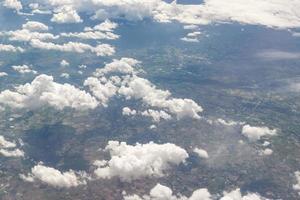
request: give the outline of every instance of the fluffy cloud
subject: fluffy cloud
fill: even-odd
[[[22,28],[25,29],[29,30],[30,31],[48,31],[49,27],[48,29],[48,26],[40,22],[34,21],[28,21],[27,23],[22,25]]]
[[[159,111],[155,110],[149,109],[144,111],[140,114],[143,116],[146,116],[151,117],[154,122],[160,122],[161,119],[168,120],[172,118],[171,115],[170,115],[164,111],[162,110]]]
[[[109,56],[114,54],[115,52],[115,48],[107,44],[101,44],[95,47],[91,46],[92,45],[82,43],[74,42],[70,42],[62,44],[57,44],[49,42],[44,42],[37,39],[33,39],[30,43],[32,47],[42,49],[49,50],[53,50],[65,52],[72,52],[83,53],[89,51],[96,54],[98,56]]]
[[[250,141],[256,141],[260,139],[261,137],[266,136],[273,136],[277,134],[277,130],[275,129],[270,129],[267,127],[256,127],[248,125],[244,125],[242,129],[242,134],[247,137]]]
[[[10,45],[0,44],[0,53],[1,51],[10,52],[24,52],[24,49],[20,47],[16,47],[12,45]]]
[[[293,185],[293,189],[297,191],[299,191],[299,196],[300,194],[300,171],[296,171],[295,174],[296,179],[297,183]]]
[[[66,188],[75,187],[82,184],[85,184],[85,181],[83,180],[83,176],[79,173],[76,174],[73,170],[71,170],[64,172],[60,172],[59,170],[39,164],[38,164],[31,169],[31,173],[27,176],[21,175],[21,179],[22,178],[26,181],[32,182],[36,180],[38,180],[49,185],[60,188]]]
[[[0,72],[0,77],[3,77],[9,75],[5,72]]]
[[[79,1],[68,1],[47,0],[49,6],[54,7],[55,9],[67,6],[79,12],[95,12],[93,19],[119,18],[122,17],[128,20],[141,20],[145,18],[151,18],[160,22],[166,22],[177,21],[181,23],[202,25],[217,22],[237,22],[246,24],[263,25],[268,27],[285,28],[294,28],[300,26],[300,19],[299,15],[300,1],[268,0],[263,1],[259,0],[247,0],[249,1],[231,0],[226,1],[220,0],[205,0],[202,4],[192,5],[186,5],[175,3],[177,2],[168,3],[162,0],[150,0],[146,1],[126,0],[105,0],[97,1],[93,0]],[[81,18],[77,17],[77,21]]]
[[[118,24],[107,19],[105,21],[95,26],[94,26],[92,30],[95,30],[107,32],[111,32],[115,30],[118,26]]]
[[[83,32],[67,33],[61,33],[60,35],[64,37],[73,37],[83,39],[88,39],[99,40],[101,39],[114,40],[119,38],[119,36],[115,34],[110,32],[92,31],[85,31],[87,32]]]
[[[39,75],[30,83],[24,85],[16,86],[15,91],[7,90],[0,93],[0,105],[8,106],[14,108],[27,108],[31,109],[38,108],[43,106],[48,105],[60,110],[66,107],[82,110],[80,109],[90,109],[95,108],[98,104],[97,100],[89,94],[69,84],[62,84],[54,82],[52,76],[43,75]]]
[[[112,22],[108,20],[107,20],[102,23],[92,28],[86,27],[84,30],[84,32],[66,33],[61,33],[60,35],[64,37],[74,37],[82,39],[92,39],[97,40],[101,39],[114,40],[119,38],[119,35],[117,35],[111,32],[117,27],[117,24]]]
[[[16,147],[16,143],[14,142],[7,141],[3,136],[0,136],[0,147],[3,148],[12,148]]]
[[[163,176],[165,170],[167,170],[173,165],[177,165],[185,161],[188,156],[187,152],[183,149],[173,144],[168,143],[166,144],[156,144],[152,142],[145,144],[128,145],[124,142],[110,141],[109,142],[105,149],[110,153],[111,157],[106,166],[100,167],[95,170],[95,174],[100,178],[110,178],[115,176],[119,177],[122,181],[129,181],[149,176]]]
[[[1,154],[6,157],[24,157],[24,152],[22,150],[18,149],[12,150],[0,149],[0,154]]]
[[[95,73],[94,74],[96,77],[100,77],[107,74],[111,73],[130,74],[134,73],[135,72],[135,68],[139,63],[140,65],[140,61],[137,60],[132,58],[122,58],[119,60],[113,60],[113,62],[107,64],[102,68],[96,69]]]
[[[128,107],[124,107],[122,110],[122,114],[125,115],[129,116],[134,115],[138,114],[137,113],[136,110],[133,109],[133,110]]]
[[[180,194],[176,195],[174,195],[172,190],[168,187],[160,184],[158,184],[153,188],[152,188],[149,195],[145,195],[142,197],[137,196],[139,195],[132,195],[124,196],[124,200],[212,200],[211,195],[207,189],[206,188],[202,188],[194,191],[190,197],[186,197]]]
[[[190,99],[185,99],[171,98],[171,92],[158,89],[150,82],[146,79],[134,76],[128,80],[126,84],[122,86],[119,90],[119,94],[124,95],[127,99],[131,99],[131,98],[139,100],[139,99],[150,106],[155,107],[162,108],[175,115],[179,119],[186,117],[190,117],[198,119],[201,117],[197,114],[203,110],[197,103]]]
[[[75,10],[70,6],[64,6],[59,9],[54,12],[56,12],[51,19],[52,22],[59,23],[59,24],[66,23],[79,23],[83,22],[83,21],[78,14],[76,10]]]
[[[67,79],[71,76],[67,73],[63,73],[59,76]]]
[[[115,96],[117,91],[117,87],[110,81],[108,81],[105,83],[101,83],[101,81],[94,77],[90,77],[84,81],[84,86],[88,86],[94,96],[100,101],[103,106],[107,107],[108,102],[111,97]]]
[[[65,67],[69,66],[71,64],[65,60],[63,60],[60,62],[60,66]]]
[[[219,200],[263,200],[263,199],[260,195],[252,193],[249,193],[244,196],[241,194],[240,189],[235,189],[237,190],[234,190],[230,192],[224,192],[223,197]]]
[[[196,148],[193,150],[199,157],[204,158],[209,158],[209,156],[207,152],[208,151],[203,150],[205,149]]]
[[[119,60],[113,60],[113,62],[107,64],[102,68],[97,69],[94,73],[94,77],[90,77],[84,82],[84,86],[88,86],[91,92],[103,105],[107,105],[110,98],[115,96],[124,97],[128,100],[131,99],[141,100],[145,106],[157,108],[161,109],[158,111],[151,108],[147,109],[142,115],[152,117],[154,121],[158,121],[161,119],[169,119],[171,114],[176,116],[179,119],[186,117],[189,117],[199,119],[200,117],[198,113],[202,112],[202,108],[197,103],[190,99],[186,99],[172,98],[171,93],[168,91],[157,89],[155,85],[154,85],[146,79],[137,76],[138,70],[136,69],[140,62],[131,58],[123,58]],[[110,75],[109,79],[105,78]]]
[[[35,39],[38,40],[52,40],[60,38],[58,37],[60,36],[56,36],[50,33],[33,32],[26,29],[21,29],[19,30],[3,32],[0,32],[0,36],[6,36],[12,41],[30,41]]]
[[[26,65],[20,65],[16,66],[12,66],[13,69],[18,72],[22,74],[26,73],[30,73],[37,74],[37,71],[33,70],[28,66]]]
[[[0,154],[6,157],[24,157],[24,152],[21,150],[14,147],[16,147],[16,143],[14,142],[7,141],[3,136],[0,136]],[[16,149],[11,149],[14,148]]]
[[[16,10],[16,11],[20,11],[22,9],[22,5],[20,1],[16,0],[4,0],[3,5],[5,7]]]

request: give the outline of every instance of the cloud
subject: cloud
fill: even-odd
[[[269,148],[267,148],[263,150],[258,153],[263,156],[268,156],[272,154],[273,154],[273,150]]]
[[[136,115],[137,114],[136,110],[133,109],[133,110],[128,107],[124,107],[122,110],[122,114],[125,115],[129,116]]]
[[[98,68],[94,73],[94,74],[96,77],[100,77],[107,74],[112,73],[129,74],[133,74],[135,71],[135,67],[137,67],[141,62],[135,59],[131,58],[122,58],[119,60],[113,60],[113,62],[107,64],[102,68]]]
[[[69,52],[84,53],[88,51],[89,51],[96,54],[98,56],[109,56],[114,54],[115,52],[115,48],[107,44],[101,44],[94,47],[88,44],[75,42],[70,42],[62,44],[57,44],[50,42],[44,42],[37,39],[32,39],[30,42],[31,46],[35,48],[49,50],[53,50],[65,52]]]
[[[33,70],[28,66],[26,65],[20,65],[16,66],[12,66],[13,69],[18,72],[22,74],[26,73],[30,73],[37,74],[37,71]]]
[[[62,6],[64,7],[60,7],[58,10],[54,11],[56,12],[51,19],[51,21],[57,23],[61,24],[66,23],[79,23],[83,22],[83,21],[78,14],[76,10],[75,10],[70,6]]]
[[[108,102],[111,97],[115,96],[117,91],[117,87],[114,85],[112,81],[108,81],[105,83],[103,83],[98,79],[94,77],[88,77],[84,82],[84,86],[87,86],[93,95],[100,101],[103,106],[107,107]]]
[[[200,118],[198,113],[202,112],[202,107],[192,100],[184,98],[186,99],[173,98],[170,92],[168,91],[157,89],[155,85],[154,85],[146,79],[137,76],[139,70],[136,69],[140,63],[140,61],[130,58],[122,58],[119,60],[113,60],[113,62],[107,64],[102,68],[97,69],[94,73],[94,77],[89,77],[83,84],[88,87],[91,92],[102,104],[106,106],[110,98],[115,96],[122,97],[128,100],[130,99],[141,100],[145,106],[149,107],[146,112],[143,113],[144,116],[151,116],[154,120],[159,121],[160,118],[169,119],[169,115],[175,115],[179,119],[187,117],[198,119]],[[156,111],[152,108],[159,109],[161,111]],[[110,79],[106,78],[110,76]]]
[[[274,61],[281,60],[291,60],[300,59],[300,53],[295,52],[291,52],[276,50],[265,50],[257,54],[257,56],[263,59],[268,60],[276,60]]]
[[[119,94],[124,95],[128,99],[132,98],[137,100],[141,100],[150,106],[155,107],[162,108],[175,115],[179,120],[185,117],[189,117],[198,119],[201,117],[197,114],[203,110],[197,103],[190,99],[186,99],[172,98],[170,92],[158,89],[152,83],[145,79],[135,76],[129,78],[126,84],[122,86],[119,90]]]
[[[223,197],[219,200],[263,200],[263,199],[260,195],[253,193],[249,193],[243,196],[240,191],[240,189],[235,189],[237,190],[234,190],[230,192],[224,192]]]
[[[0,72],[0,77],[8,76],[9,75],[5,72]]]
[[[62,77],[67,79],[71,76],[67,73],[61,73],[60,77]]]
[[[162,110],[156,111],[158,110],[156,110],[149,109],[144,111],[140,114],[143,116],[146,116],[151,117],[154,122],[160,122],[161,119],[168,120],[172,118],[171,115],[170,115],[164,111]]]
[[[18,149],[12,150],[0,149],[0,154],[1,154],[6,157],[24,157],[24,152],[22,150]]]
[[[199,42],[199,39],[195,38],[184,37],[180,39],[183,41],[188,42],[195,42],[195,43]]]
[[[9,40],[14,41],[30,41],[35,39],[38,40],[52,40],[60,38],[58,37],[60,36],[56,36],[50,33],[33,32],[26,29],[21,29],[19,30],[3,32],[0,32],[0,36],[8,36]]]
[[[31,169],[31,174],[27,175],[29,176],[21,175],[21,176],[25,181],[34,182],[32,181],[38,180],[51,186],[53,186],[59,188],[68,188],[75,187],[86,183],[83,179],[82,181],[83,176],[71,170],[65,172],[61,172],[58,170],[51,167],[48,167],[41,164],[38,164]]]
[[[7,8],[17,10],[15,11],[20,11],[22,9],[22,5],[20,1],[16,0],[4,0],[3,5],[3,6]]]
[[[297,191],[299,191],[299,196],[300,194],[300,171],[296,171],[295,174],[295,176],[297,183],[293,185],[293,189]]]
[[[70,66],[70,63],[65,60],[63,60],[60,62],[60,66],[65,67]]]
[[[180,194],[176,195],[174,195],[172,190],[168,187],[160,184],[159,183],[154,187],[152,188],[149,195],[143,195],[143,197],[141,197],[137,195],[126,195],[124,196],[124,200],[212,200],[211,194],[209,192],[206,188],[202,188],[194,191],[190,197],[187,197]]]
[[[59,34],[64,37],[72,37],[76,38],[85,39],[102,40],[100,39],[114,40],[119,38],[119,36],[115,34],[110,32],[92,31],[85,31],[87,32],[83,32],[65,33],[64,33]]]
[[[173,165],[178,165],[181,163],[183,163],[188,156],[187,152],[183,149],[173,144],[168,143],[164,144],[156,144],[152,142],[145,144],[128,145],[127,143],[123,142],[113,141],[109,141],[105,149],[110,152],[111,159],[108,161],[107,166],[97,168],[94,173],[100,178],[111,178],[116,176],[125,181],[129,181],[137,179],[144,177],[153,176],[163,176],[165,171],[169,169]]]
[[[277,130],[275,129],[270,129],[267,127],[259,127],[251,126],[247,124],[248,125],[244,125],[242,129],[242,134],[247,137],[250,141],[255,141],[260,140],[261,137],[266,136],[273,136],[277,134]]]
[[[0,136],[0,147],[3,148],[12,148],[16,147],[16,143],[14,142],[7,141],[3,136]]]
[[[27,83],[24,85],[17,86],[14,91],[8,90],[2,91],[0,94],[0,105],[7,106],[18,109],[22,108],[26,108],[30,109],[39,108],[47,105],[55,108],[61,110],[67,107],[80,110],[91,109],[95,108],[98,104],[97,100],[88,93],[77,88],[69,84],[62,84],[54,82],[53,77],[42,74],[36,77],[31,83]]]
[[[186,35],[186,37],[181,38],[182,41],[191,42],[199,42],[199,37],[201,34],[201,32],[197,31],[193,31],[195,32],[191,32]]]
[[[72,1],[66,0],[62,1],[52,0],[47,0],[48,5],[55,10],[66,6],[71,8],[78,12],[83,12],[94,13],[93,19],[98,19],[103,20],[109,18],[124,18],[132,21],[141,20],[147,18],[151,18],[159,22],[168,22],[175,21],[186,24],[203,25],[219,22],[236,22],[244,24],[261,25],[274,28],[293,28],[300,27],[300,17],[299,15],[300,1],[269,0],[250,0],[246,1],[234,0],[229,0],[225,1],[221,0],[205,0],[202,4],[192,5],[187,5],[179,4],[174,1],[170,3],[160,0],[139,1],[133,0],[105,0],[97,1],[93,0],[79,1]],[[78,21],[78,19],[73,21]]]
[[[208,151],[206,151],[203,149],[198,148],[194,148],[193,152],[194,152],[201,158],[207,158],[205,159],[209,158],[209,156],[207,152]]]
[[[0,154],[6,157],[24,157],[24,152],[21,150],[16,148],[16,146],[17,146],[15,142],[11,142],[6,140],[3,136],[0,136]],[[12,149],[13,148],[15,149]]]
[[[88,27],[84,28],[84,32],[65,33],[64,33],[59,34],[64,37],[74,37],[82,39],[92,39],[97,40],[104,39],[111,40],[115,40],[119,38],[119,35],[117,35],[113,33],[114,29],[118,27],[119,26],[115,23],[110,21],[110,20],[106,20],[100,24],[97,25],[92,28]]]
[[[22,52],[26,51],[24,49],[20,47],[16,47],[12,45],[10,45],[0,44],[0,53],[1,51],[10,52]]]
[[[28,21],[27,23],[22,25],[22,28],[25,29],[26,29],[33,32],[36,31],[48,31],[49,27],[48,29],[48,26],[40,22],[34,21]]]
[[[109,20],[110,19],[106,19],[105,21],[93,27],[93,30],[95,30],[107,32],[113,32],[118,26],[118,24]]]

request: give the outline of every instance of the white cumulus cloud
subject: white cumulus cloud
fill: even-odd
[[[256,141],[260,139],[261,137],[266,136],[273,136],[277,134],[277,130],[275,129],[270,129],[267,127],[259,127],[251,126],[247,124],[248,125],[244,125],[242,129],[242,134],[247,137],[250,141]]]
[[[110,178],[115,176],[119,177],[122,181],[129,181],[137,179],[144,177],[153,176],[163,176],[165,171],[169,169],[173,165],[177,165],[184,162],[188,155],[186,151],[180,147],[173,144],[168,143],[164,144],[157,144],[152,142],[145,144],[128,145],[127,143],[123,142],[113,141],[109,141],[109,142],[105,149],[110,152],[111,159],[108,161],[106,166],[100,167],[95,170],[95,174],[100,178]]]
[[[194,191],[190,197],[187,197],[180,194],[175,195],[172,190],[168,187],[160,184],[159,183],[154,187],[152,188],[149,195],[144,195],[141,197],[137,195],[124,195],[124,200],[212,200],[212,197],[208,190],[205,188],[201,188]]]
[[[54,168],[45,166],[42,164],[38,164],[31,169],[31,174],[27,175],[29,176],[21,175],[21,176],[25,181],[34,182],[32,181],[38,180],[54,187],[62,188],[66,188],[75,187],[82,184],[86,184],[84,180],[82,180],[83,177],[79,174],[71,170],[65,172],[61,172],[58,170]]]
[[[69,84],[61,84],[53,81],[53,77],[42,74],[38,76],[30,83],[22,85],[16,87],[14,91],[8,90],[2,91],[0,94],[0,105],[8,106],[14,108],[30,108],[28,109],[38,108],[43,106],[48,105],[60,110],[66,107],[82,110],[80,109],[90,109],[95,108],[98,104],[97,100],[88,93],[77,88]]]

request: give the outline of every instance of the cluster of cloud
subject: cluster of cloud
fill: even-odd
[[[46,25],[40,22],[34,21],[28,21],[28,22],[22,25],[22,29],[20,29],[12,31],[4,31],[0,32],[0,36],[2,36],[9,37],[7,38],[11,41],[17,41],[28,42],[32,40],[37,40],[41,41],[50,40],[54,40],[59,38],[60,37],[44,31],[48,31],[49,29],[50,28]]]
[[[62,37],[75,37],[83,39],[92,39],[96,40],[101,39],[107,39],[112,40],[120,37],[112,32],[118,25],[108,20],[92,28],[85,28],[86,32],[76,33],[62,33],[59,35],[54,35],[48,32],[49,28],[48,26],[40,22],[34,21],[29,21],[22,25],[22,29],[11,31],[4,31],[0,32],[0,36],[7,37],[11,41],[18,41],[27,42],[34,48],[42,49],[47,50],[53,50],[65,52],[74,52],[79,53],[90,52],[94,53],[98,56],[109,56],[115,54],[115,48],[108,44],[100,44],[96,46],[92,46],[88,44],[84,43],[76,42],[69,42],[61,44],[54,43],[49,40],[56,40]],[[15,47],[12,45],[8,45],[0,44],[0,51],[22,52],[25,50],[20,47]]]
[[[127,143],[123,142],[113,141],[109,141],[105,149],[105,150],[110,152],[111,159],[102,163],[104,163],[103,167],[102,165],[95,170],[95,174],[100,178],[107,178],[118,177],[124,181],[130,181],[144,177],[155,176],[159,177],[164,175],[164,172],[169,169],[173,165],[178,165],[181,163],[185,162],[185,160],[188,156],[188,153],[183,149],[173,144],[168,143],[164,144],[157,144],[152,142],[145,144],[128,145]]]
[[[89,94],[69,84],[61,84],[53,81],[53,77],[42,74],[38,76],[30,83],[29,83],[15,87],[15,91],[7,90],[0,92],[0,105],[7,106],[18,109],[23,108],[33,109],[48,105],[60,110],[68,107],[79,110],[90,109],[97,107],[98,103],[96,99]]]
[[[144,195],[141,197],[135,194],[133,195],[123,195],[124,200],[211,200],[215,199],[206,188],[201,188],[194,191],[190,197],[187,197],[180,194],[174,195],[172,190],[168,187],[160,184],[158,183],[156,186],[151,189],[149,195]],[[264,198],[257,194],[253,193],[249,193],[243,196],[240,191],[240,189],[237,189],[230,192],[224,192],[223,197],[220,198],[220,200],[263,200]]]
[[[26,73],[30,73],[37,74],[37,71],[33,70],[27,65],[16,65],[12,66],[12,68],[13,69],[18,72],[22,74]]]
[[[3,136],[0,136],[0,154],[6,157],[24,157],[24,152],[21,150],[15,147],[17,146],[15,142],[11,142],[6,140]]]
[[[44,42],[40,40],[36,39],[32,39],[30,42],[31,46],[35,48],[47,50],[53,50],[65,52],[70,52],[83,53],[88,51],[94,53],[98,56],[109,56],[114,54],[115,52],[115,48],[108,44],[100,44],[96,46],[95,47],[88,44],[76,42],[70,42],[62,44],[57,44],[50,42]]]
[[[93,0],[77,1],[63,0],[59,1],[55,0],[46,0],[38,3],[28,5],[33,10],[32,13],[44,13],[48,14],[53,13],[51,21],[57,23],[80,23],[84,21],[79,14],[84,12],[89,13],[93,13],[92,19],[99,19],[101,20],[117,18],[123,18],[134,21],[149,18],[153,19],[159,22],[168,22],[177,21],[186,24],[205,25],[218,22],[236,22],[244,24],[263,25],[263,26],[279,28],[296,28],[300,26],[300,19],[299,15],[300,1],[293,1],[289,2],[282,0],[251,0],[247,1],[229,0],[225,2],[222,0],[205,0],[202,4],[188,5],[181,4],[174,1],[170,3],[162,0],[149,0],[145,1],[127,0],[105,0],[97,1]],[[17,0],[6,0],[2,3],[5,7],[19,11],[23,8],[21,2]],[[43,11],[39,9],[40,5],[50,11]]]
[[[38,180],[51,186],[59,188],[68,188],[75,187],[81,185],[86,184],[85,178],[86,179],[87,178],[85,173],[83,172],[76,172],[72,170],[67,171],[65,172],[61,172],[58,170],[54,168],[45,166],[41,163],[39,163],[31,169],[31,173],[27,175],[21,174],[20,176],[24,181],[31,182]]]
[[[7,8],[15,10],[19,12],[23,7],[20,1],[18,0],[4,0],[3,2],[3,6]]]
[[[0,44],[0,52],[4,52],[2,51],[7,52],[24,52],[24,49],[20,47],[16,47],[12,45],[10,45]]]
[[[202,4],[190,5],[186,5],[180,4],[175,1],[170,3],[162,0],[150,0],[146,1],[126,0],[104,0],[98,1],[92,0],[78,1],[60,0],[62,1],[52,0],[45,0],[44,2],[48,8],[54,11],[53,21],[60,23],[77,23],[82,21],[78,13],[83,12],[94,13],[91,19],[99,19],[103,20],[107,18],[118,18],[122,17],[128,20],[141,20],[145,18],[151,18],[159,22],[166,22],[177,21],[186,24],[193,24],[204,25],[217,22],[237,22],[245,24],[263,25],[268,27],[285,28],[294,28],[300,26],[300,19],[299,15],[300,1],[293,1],[289,2],[282,0],[267,0],[263,1],[259,0],[240,1],[236,0],[229,0],[225,2],[222,0],[205,0]]]
[[[112,22],[109,20],[105,20],[105,21],[93,27],[94,28],[86,27],[84,30],[84,32],[66,33],[61,33],[60,35],[63,37],[71,37],[83,39],[90,39],[97,40],[101,39],[114,40],[119,38],[119,35],[114,34],[113,32],[115,28],[117,28],[118,25],[116,23]]]
[[[250,141],[256,141],[261,139],[261,137],[266,136],[273,136],[277,134],[277,130],[275,129],[270,129],[267,127],[259,127],[251,126],[247,124],[242,127],[242,134],[247,137]]]
[[[150,195],[145,195],[142,197],[141,197],[137,195],[124,195],[124,200],[212,200],[211,195],[207,189],[206,188],[202,188],[194,191],[190,197],[187,197],[180,194],[176,195],[174,195],[172,190],[168,187],[160,184],[159,183],[154,187],[152,188],[149,194]]]
[[[115,96],[123,97],[128,100],[130,99],[141,100],[147,108],[145,111],[132,113],[130,114],[137,114],[151,117],[155,121],[159,121],[162,119],[170,119],[173,114],[179,119],[186,117],[189,117],[199,119],[200,117],[198,113],[202,112],[202,108],[197,103],[190,99],[173,98],[170,92],[165,90],[157,89],[156,86],[146,79],[137,76],[138,72],[137,67],[141,62],[131,58],[122,58],[119,60],[115,60],[112,62],[107,64],[102,68],[96,69],[94,76],[86,79],[84,85],[88,87],[92,94],[106,107],[109,99]],[[127,115],[128,108],[123,113]]]

